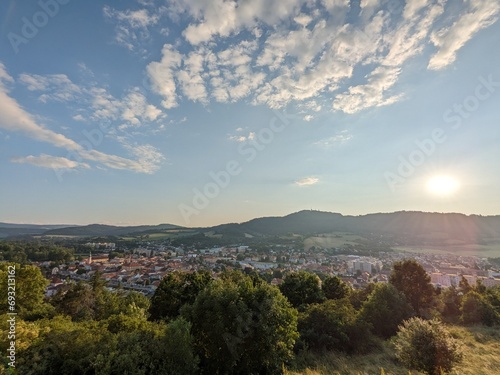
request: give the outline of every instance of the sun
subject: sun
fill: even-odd
[[[426,187],[429,192],[435,195],[444,196],[448,196],[453,194],[460,189],[460,184],[458,180],[450,176],[441,175],[435,176],[431,178],[427,181]]]

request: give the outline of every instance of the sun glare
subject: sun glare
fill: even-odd
[[[446,196],[450,195],[456,192],[460,187],[459,181],[452,177],[448,176],[435,176],[428,180],[426,187],[429,192],[435,195]]]

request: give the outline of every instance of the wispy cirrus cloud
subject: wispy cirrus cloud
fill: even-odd
[[[336,145],[342,144],[347,142],[352,139],[352,135],[347,132],[347,130],[344,130],[333,136],[323,139],[314,143],[314,145],[319,146],[325,148],[330,148]]]
[[[115,41],[132,51],[140,48],[142,52],[146,51],[140,47],[150,36],[149,27],[157,24],[160,18],[160,15],[145,8],[134,10],[128,10],[120,11],[108,6],[104,6],[103,13],[106,18],[116,23],[115,28]]]
[[[11,160],[15,162],[56,169],[64,169],[87,168],[91,166],[83,161],[91,161],[102,164],[110,168],[128,170],[150,174],[158,170],[165,157],[151,145],[136,145],[126,148],[128,152],[137,159],[132,159],[105,153],[94,149],[90,150],[67,136],[50,129],[42,125],[13,98],[9,94],[9,90],[5,83],[10,84],[16,82],[7,72],[4,65],[0,62],[0,128],[12,132],[19,132],[30,138],[51,144],[56,147],[65,149],[74,158],[52,156],[44,154],[37,156],[30,155],[25,157],[16,157]],[[31,91],[43,91],[54,83],[54,76],[47,77],[23,75],[20,82],[28,86]],[[158,112],[144,104],[140,99],[127,104],[126,108],[130,109],[133,113],[139,107],[138,114],[143,117],[158,118]],[[66,87],[70,86],[67,78],[56,77],[55,81]],[[56,96],[53,100],[71,100],[66,97]],[[72,91],[82,93],[81,89]],[[109,117],[114,114],[106,113]],[[92,91],[84,90],[88,93]]]
[[[434,70],[442,69],[454,62],[457,56],[457,52],[479,31],[493,24],[498,20],[500,11],[500,4],[498,1],[478,0],[467,2],[468,8],[452,25],[433,32],[431,36],[432,43],[440,49],[432,56],[429,62],[428,68]]]
[[[51,156],[46,154],[42,154],[39,156],[35,156],[31,155],[24,157],[16,157],[11,159],[12,162],[17,163],[26,164],[30,164],[39,167],[55,169],[88,169],[90,168],[89,164],[85,163],[81,163],[64,157],[59,157]]]

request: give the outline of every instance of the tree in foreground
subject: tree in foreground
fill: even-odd
[[[454,366],[462,360],[463,356],[461,349],[457,341],[453,339],[446,328],[439,321],[435,320],[429,321],[416,317],[404,322],[394,340],[396,356],[400,361],[408,367],[424,372],[430,375],[438,375],[450,372]]]
[[[406,260],[404,261],[394,263],[393,270],[388,281],[404,294],[408,302],[411,304],[417,315],[422,315],[424,309],[431,306],[434,294],[434,288],[430,282],[430,278],[422,266],[414,260]]]
[[[321,289],[321,281],[317,275],[303,271],[299,271],[287,275],[280,287],[281,292],[285,295],[293,306],[297,308],[302,307],[309,304],[322,302],[325,298]]]
[[[257,374],[261,373],[276,374],[281,373],[283,363],[293,358],[293,347],[298,336],[297,329],[297,312],[277,288],[264,283],[254,283],[250,277],[245,276],[232,279],[228,277],[214,281],[201,291],[192,305],[186,305],[182,310],[182,315],[191,322],[195,348],[200,358],[200,366],[203,374]]]
[[[396,334],[399,325],[406,319],[410,318],[413,314],[413,310],[406,300],[403,294],[396,289],[392,284],[381,283],[376,285],[373,291],[364,303],[360,312],[360,317],[371,325],[372,332],[376,335],[384,338],[388,338]]]
[[[43,275],[38,267],[30,265],[22,265],[15,263],[2,263],[0,266],[0,288],[1,292],[0,299],[0,313],[4,313],[8,312],[8,301],[15,299],[15,312],[22,317],[27,317],[34,315],[42,314],[47,311],[49,306],[44,302],[45,290],[49,282]],[[15,282],[15,284],[8,284],[9,275]],[[15,298],[11,288],[7,288],[10,286],[15,286]]]
[[[460,308],[461,315],[460,318],[461,322],[465,324],[475,324],[480,323],[491,326],[500,321],[500,316],[491,303],[482,295],[473,290],[472,290],[463,296]]]
[[[345,297],[349,294],[350,289],[348,285],[341,280],[338,276],[328,276],[323,282],[321,287],[324,294],[327,299],[341,299]]]
[[[185,272],[175,272],[169,273],[162,279],[151,300],[151,304],[149,311],[151,320],[164,320],[168,321],[179,316],[181,307],[185,304],[192,304],[199,292],[205,288],[212,280],[210,273],[204,270],[191,273]]]
[[[328,300],[320,304],[313,304],[308,306],[305,312],[301,313],[299,319],[299,331],[301,335],[301,341],[310,349],[317,352],[321,352],[334,350],[343,352],[354,353],[366,352],[372,343],[368,324],[358,318],[356,311],[347,298],[338,300]]]

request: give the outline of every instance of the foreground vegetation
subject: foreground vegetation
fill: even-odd
[[[394,353],[394,348],[390,341],[379,343],[379,346],[370,353],[362,355],[349,355],[337,352],[317,354],[310,352],[303,352],[296,357],[292,365],[287,368],[286,375],[380,375],[383,368],[385,375],[421,375],[425,373],[414,370],[408,370],[398,361]],[[496,375],[500,366],[500,331],[498,327],[487,327],[479,325],[467,327],[452,325],[448,328],[453,337],[460,341],[465,348],[463,361],[451,371],[449,375]]]
[[[15,368],[7,366],[10,358],[4,356],[6,366],[0,369],[0,373],[77,375],[152,374],[402,374],[423,372],[431,375],[452,374],[495,374],[498,368],[500,355],[500,288],[487,289],[480,284],[472,288],[464,278],[458,287],[441,291],[432,287],[428,276],[420,265],[414,261],[395,263],[389,283],[371,284],[364,290],[351,290],[337,276],[330,276],[321,282],[317,275],[301,271],[287,274],[279,288],[270,285],[256,273],[235,271],[212,274],[206,271],[168,273],[150,300],[139,293],[107,290],[99,274],[95,273],[89,283],[66,283],[59,293],[48,299],[43,297],[47,281],[36,266],[0,263],[1,314],[0,321],[0,335],[6,338],[9,334],[7,288],[8,274],[14,265],[16,272],[16,349]],[[8,353],[9,345],[5,339],[0,345],[2,353]]]

